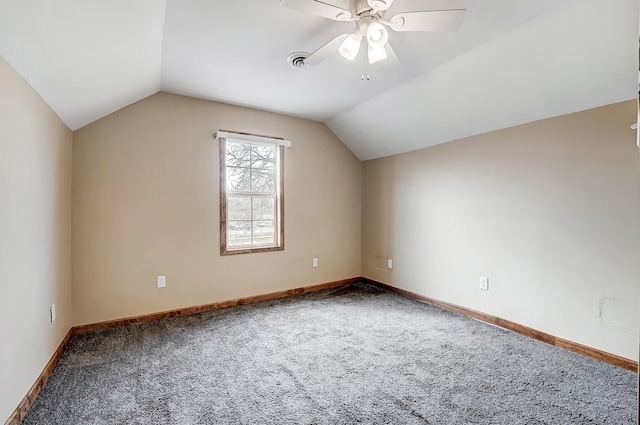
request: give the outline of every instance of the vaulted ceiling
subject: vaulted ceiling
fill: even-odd
[[[163,91],[262,109],[325,122],[360,159],[370,159],[429,146],[480,133],[634,98],[637,94],[638,44],[638,0],[396,0],[389,12],[461,8],[468,9],[464,23],[458,32],[429,33],[393,32],[389,36],[400,64],[378,63],[366,68],[372,79],[361,82],[362,63],[335,55],[315,67],[295,68],[286,63],[286,56],[295,51],[312,52],[339,34],[351,32],[354,23],[334,21],[282,7],[277,0],[0,0],[0,53],[73,130],[157,92]],[[342,7],[347,0],[325,0]]]

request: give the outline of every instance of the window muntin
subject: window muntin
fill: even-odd
[[[284,249],[284,236],[282,207],[283,189],[283,146],[275,144],[250,142],[220,138],[221,192],[221,255],[280,250]]]

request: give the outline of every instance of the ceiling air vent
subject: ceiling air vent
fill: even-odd
[[[311,66],[311,65],[305,62],[305,60],[309,55],[309,53],[305,52],[295,52],[290,54],[287,58],[287,63],[296,68],[303,68]]]

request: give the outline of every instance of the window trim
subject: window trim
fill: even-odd
[[[216,134],[216,136],[219,140],[219,167],[220,189],[220,255],[224,256],[242,254],[268,252],[279,251],[283,251],[285,245],[284,216],[284,148],[286,145],[282,143],[272,143],[261,141],[248,140],[243,140],[243,135],[265,138],[265,136],[253,135],[242,133],[233,133],[238,135],[238,137],[229,138]],[[226,185],[226,147],[227,141],[252,144],[274,145],[277,151],[277,161],[276,168],[277,174],[276,197],[276,203],[274,215],[274,224],[276,227],[274,234],[277,238],[276,245],[272,246],[268,246],[245,248],[229,248],[227,234],[227,203],[228,195]],[[278,142],[284,139],[268,138]],[[224,132],[224,136],[228,136],[229,132]]]

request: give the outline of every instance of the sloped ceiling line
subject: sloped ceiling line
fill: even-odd
[[[397,0],[389,12],[427,9],[468,8],[467,18],[458,33],[394,33],[392,41],[401,65],[379,64],[372,80],[361,84],[359,65],[336,55],[311,68],[297,69],[285,63],[288,53],[313,50],[339,34],[350,31],[351,23],[333,21],[281,7],[278,0],[236,0],[227,2],[204,0],[21,0],[0,0],[0,54],[40,95],[73,131],[160,90],[189,96],[272,111],[326,123],[360,159],[365,160],[416,149],[487,131],[634,98],[637,92],[638,0],[417,0]]]
[[[532,19],[491,41],[468,51],[444,63],[432,71],[377,95],[328,120],[327,125],[363,160],[414,150],[490,131],[636,98],[637,35],[638,29],[638,3],[634,0],[616,2],[616,7],[609,2],[593,1],[565,2],[548,12]]]

